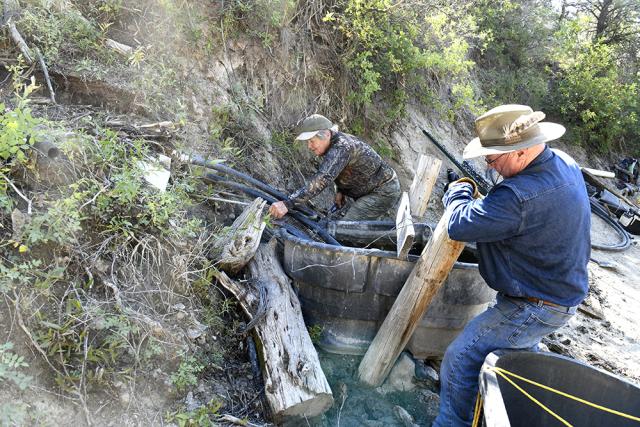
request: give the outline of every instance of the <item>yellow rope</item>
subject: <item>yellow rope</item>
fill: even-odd
[[[508,374],[513,377],[546,390],[563,396],[600,410],[632,420],[640,422],[640,417],[634,416],[599,405],[573,395],[557,390],[553,388],[528,379],[511,372],[502,368],[496,367],[489,368],[501,376],[528,397],[541,406],[557,418],[563,421],[562,419],[532,397],[507,377]],[[570,425],[567,422],[566,425]]]
[[[501,368],[492,368],[496,373],[502,377],[512,385],[535,403],[541,407],[551,415],[557,419],[565,425],[569,427],[574,427],[563,418],[554,412],[542,403],[536,399],[519,386],[509,378],[504,373],[499,370]]]
[[[479,424],[481,410],[483,403],[482,395],[478,391],[474,412],[474,416],[472,424],[472,427],[477,427]]]

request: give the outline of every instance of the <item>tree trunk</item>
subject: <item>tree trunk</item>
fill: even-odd
[[[216,240],[210,253],[209,257],[215,261],[218,268],[228,272],[237,272],[243,268],[253,256],[258,247],[264,229],[266,225],[262,219],[262,215],[266,202],[260,198],[256,198],[233,223],[226,232],[221,233]]]
[[[217,275],[222,284],[233,293],[240,302],[244,311],[252,318],[257,310],[264,312],[255,325],[256,342],[261,356],[266,398],[276,422],[284,421],[296,417],[313,417],[321,414],[331,407],[333,403],[332,392],[320,365],[317,353],[312,343],[303,320],[298,299],[293,291],[276,255],[276,241],[272,240],[269,244],[262,244],[249,264],[252,278],[263,288],[263,302],[258,289],[238,284],[229,279],[223,272]]]

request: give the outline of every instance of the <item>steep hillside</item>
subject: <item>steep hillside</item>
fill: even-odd
[[[467,63],[478,34],[465,34],[468,22],[461,12],[435,3],[425,6],[423,28],[393,26],[411,21],[418,13],[402,6],[396,21],[386,19],[390,2],[381,1],[361,11],[333,1],[119,1],[5,1],[0,76],[1,127],[0,152],[0,324],[0,425],[190,425],[233,424],[233,417],[260,425],[271,421],[261,395],[262,384],[249,355],[245,318],[234,300],[214,281],[209,253],[213,242],[243,209],[246,196],[202,181],[203,170],[180,161],[177,153],[194,153],[221,160],[282,190],[292,191],[312,173],[318,161],[300,144],[293,143],[293,127],[311,112],[326,114],[347,131],[361,135],[395,166],[405,190],[409,187],[419,153],[444,158],[423,136],[419,126],[430,130],[457,156],[472,135],[473,116],[482,107],[479,77],[474,78]],[[639,248],[633,246],[622,258],[598,254],[619,264],[617,273],[592,265],[592,278],[606,319],[593,320],[582,315],[550,342],[559,350],[638,381],[638,335],[625,307],[638,303]],[[142,179],[148,164],[157,164],[163,155],[172,163],[166,191],[157,190]],[[585,165],[599,167],[608,163],[573,145],[563,147]],[[437,185],[427,217],[434,222],[441,214],[442,185]],[[32,52],[39,48],[43,62],[27,58],[15,35],[18,31]],[[419,56],[405,35],[418,36],[424,30]],[[316,202],[320,209],[329,208],[332,196],[328,190]],[[49,143],[59,151],[46,153],[42,143]],[[55,95],[48,91],[44,62]],[[455,22],[447,32],[447,15]],[[362,45],[373,53],[363,55]]]

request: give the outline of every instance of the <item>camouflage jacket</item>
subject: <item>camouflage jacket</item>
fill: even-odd
[[[356,199],[370,193],[376,188],[392,179],[395,175],[394,170],[367,144],[351,135],[336,131],[332,131],[329,149],[323,156],[322,162],[317,173],[311,178],[307,184],[290,195],[285,203],[289,208],[306,202],[318,194],[334,180],[337,190],[345,195]]]

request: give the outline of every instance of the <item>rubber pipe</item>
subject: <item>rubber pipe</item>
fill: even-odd
[[[34,144],[34,149],[40,153],[47,156],[48,158],[53,159],[57,158],[59,156],[60,152],[59,148],[51,142],[47,140],[43,141],[39,141]]]
[[[206,180],[224,185],[228,187],[236,189],[245,193],[253,197],[259,197],[272,204],[279,200],[262,191],[254,189],[245,185],[233,182],[221,176],[211,173],[209,173],[202,177]],[[315,232],[327,243],[338,246],[342,245],[317,223],[311,220],[298,212],[290,211],[291,216]]]

